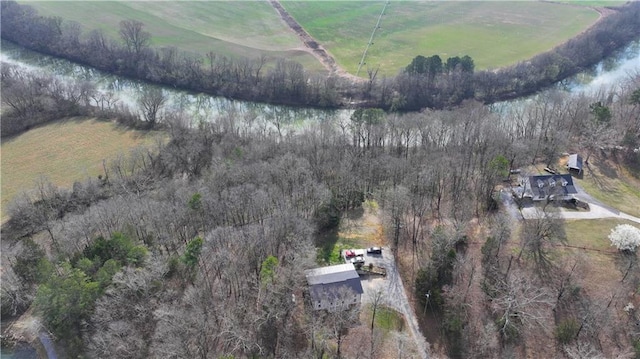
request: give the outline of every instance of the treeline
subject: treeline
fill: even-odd
[[[459,59],[461,66],[447,63],[448,71],[434,72],[405,71],[392,78],[380,78],[375,70],[368,70],[368,80],[361,83],[349,83],[338,77],[308,74],[300,64],[282,59],[269,63],[272,59],[262,57],[257,59],[229,58],[210,52],[204,57],[182,52],[173,47],[156,49],[150,47],[151,36],[140,22],[125,20],[120,25],[120,41],[115,41],[98,29],[84,34],[78,24],[57,18],[39,16],[33,8],[10,1],[2,1],[2,37],[30,49],[65,58],[115,74],[230,98],[269,103],[332,108],[348,106],[353,102],[358,106],[408,111],[426,108],[440,109],[458,105],[464,100],[475,99],[486,104],[531,94],[543,88],[584,70],[640,36],[640,3],[632,2],[614,9],[614,13],[603,18],[590,29],[564,44],[524,62],[496,71],[474,71],[465,57]]]
[[[357,110],[350,119],[327,119],[295,132],[266,131],[236,132],[222,120],[188,128],[177,114],[166,118],[170,141],[106,163],[105,174],[64,189],[42,182],[33,193],[19,197],[7,208],[10,218],[2,229],[2,239],[11,250],[3,251],[3,262],[13,264],[2,271],[2,316],[18,315],[32,305],[45,324],[69,350],[69,356],[140,358],[145,357],[239,357],[306,358],[335,353],[332,345],[350,324],[340,320],[344,313],[320,314],[303,306],[304,270],[315,266],[315,242],[338,224],[344,210],[360,207],[365,199],[378,200],[387,218],[385,230],[392,246],[414,253],[417,287],[439,296],[438,305],[462,312],[465,306],[454,307],[440,289],[455,282],[457,264],[463,253],[455,248],[460,233],[431,235],[425,229],[426,220],[437,220],[461,230],[475,218],[489,218],[498,205],[493,189],[516,167],[540,160],[553,162],[558,153],[572,147],[595,151],[602,147],[626,144],[620,155],[637,158],[640,128],[640,80],[637,76],[610,93],[592,97],[552,94],[511,112],[499,114],[478,103],[468,102],[456,110],[401,114],[372,109]],[[464,330],[462,315],[455,329],[462,349],[480,347],[480,337]],[[514,284],[498,290],[497,299],[518,288]],[[235,123],[252,122],[252,118],[234,117]],[[437,244],[437,255],[425,257]],[[70,307],[77,316],[73,321],[68,318]],[[522,327],[516,322],[507,334]]]
[[[2,83],[2,104],[4,108],[0,129],[2,137],[9,137],[20,133],[41,124],[65,117],[76,116],[94,116],[104,119],[117,119],[119,123],[136,128],[149,127],[149,122],[142,120],[135,110],[123,105],[113,93],[109,92],[99,91],[94,84],[87,81],[69,81],[44,73],[30,70],[10,64],[3,64],[0,70],[0,79]]]
[[[475,98],[486,103],[515,98],[534,93],[540,89],[578,73],[610,55],[616,50],[635,40],[640,37],[640,3],[632,1],[618,8],[611,8],[616,12],[604,17],[593,26],[583,33],[548,52],[538,55],[527,61],[496,71],[485,71],[477,74],[475,81],[476,91]]]
[[[122,21],[119,29],[120,43],[109,37],[100,30],[83,33],[79,24],[63,20],[59,17],[40,17],[32,7],[11,1],[3,1],[0,5],[2,24],[1,34],[2,38],[36,51],[61,57],[114,74],[214,95],[252,101],[320,107],[335,107],[340,105],[341,99],[337,92],[336,79],[309,75],[299,63],[281,59],[274,61],[274,65],[266,69],[267,58],[262,57],[258,59],[230,58],[218,55],[211,51],[204,58],[180,51],[174,47],[155,49],[150,47],[151,34],[145,31],[142,23],[130,20]]]

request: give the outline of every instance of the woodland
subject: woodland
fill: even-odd
[[[232,111],[196,125],[182,112],[162,111],[165,100],[160,90],[140,92],[137,112],[85,82],[61,82],[56,77],[2,64],[2,136],[14,135],[53,119],[80,115],[116,121],[124,127],[162,129],[169,138],[104,162],[102,176],[77,181],[69,189],[41,180],[34,190],[18,196],[7,208],[9,218],[2,227],[2,318],[16,318],[26,313],[38,317],[66,358],[306,358],[343,357],[339,346],[358,314],[312,311],[306,303],[304,270],[317,266],[317,252],[326,234],[336,230],[348,212],[360,209],[365,201],[376,201],[383,219],[386,244],[405,258],[400,268],[416,314],[437,323],[439,345],[431,355],[459,358],[527,357],[638,357],[640,350],[639,314],[626,304],[636,299],[640,281],[637,254],[629,250],[614,253],[619,272],[607,284],[611,297],[596,296],[582,271],[583,259],[558,255],[567,241],[566,222],[557,215],[559,200],[546,203],[541,218],[525,221],[509,216],[498,191],[513,169],[535,164],[554,166],[562,152],[577,151],[618,164],[638,178],[640,169],[640,75],[636,72],[613,88],[589,95],[548,91],[519,107],[508,107],[498,112],[482,102],[525,94],[574,72],[580,61],[595,62],[640,29],[640,3],[633,2],[580,39],[524,64],[496,72],[472,72],[468,66],[443,67],[430,75],[423,65],[439,59],[420,57],[395,79],[370,79],[367,89],[345,87],[333,78],[312,79],[297,65],[283,61],[273,69],[263,70],[259,62],[213,58],[206,64],[170,49],[149,49],[140,23],[122,23],[123,44],[113,43],[96,31],[83,38],[80,29],[61,20],[37,17],[28,7],[2,1],[2,37],[40,51],[53,53],[117,73],[217,94],[317,106],[337,106],[350,90],[372,107],[357,108],[349,118],[333,118],[286,131],[273,129],[254,131],[250,119]],[[360,355],[372,359],[384,356],[372,346]],[[542,78],[531,70],[555,68],[553,74]],[[433,92],[435,85],[455,92],[467,88],[470,93]],[[623,34],[618,43],[607,31]],[[423,293],[432,294],[428,304]]]

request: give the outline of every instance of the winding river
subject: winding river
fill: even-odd
[[[257,130],[261,132],[271,132],[276,131],[281,134],[284,129],[290,130],[302,127],[310,120],[314,122],[349,118],[353,110],[341,109],[332,110],[283,106],[232,100],[226,98],[163,87],[163,91],[168,100],[166,108],[183,113],[194,125],[202,121],[215,121],[227,118],[233,114],[235,118],[244,118],[243,123],[232,123],[239,130]],[[137,111],[137,94],[146,87],[158,87],[151,84],[105,73],[86,66],[76,64],[66,60],[40,54],[25,49],[3,40],[0,61],[29,69],[53,74],[63,79],[81,79],[93,83],[99,91],[112,93],[119,99],[119,103],[126,105],[133,111]],[[637,40],[595,66],[577,75],[563,81],[530,97],[501,102],[491,105],[497,112],[505,106],[518,106],[529,100],[549,91],[563,91],[575,93],[583,92],[591,93],[616,84],[625,79],[631,74],[640,72],[640,40]]]

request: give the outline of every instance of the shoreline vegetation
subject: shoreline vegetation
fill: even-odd
[[[414,111],[426,108],[439,109],[455,107],[464,101],[473,99],[487,104],[529,95],[569,77],[607,57],[640,36],[640,3],[634,2],[610,9],[612,13],[606,16],[578,36],[555,48],[518,64],[493,71],[468,71],[458,68],[452,68],[445,71],[420,73],[405,71],[394,77],[378,77],[375,72],[368,73],[368,78],[358,82],[351,82],[339,77],[308,73],[300,63],[280,59],[272,66],[266,66],[266,58],[229,58],[210,52],[204,57],[183,52],[174,47],[152,48],[150,42],[152,36],[141,22],[127,20],[120,24],[120,41],[113,40],[98,29],[85,34],[79,24],[56,17],[42,17],[32,7],[5,0],[2,5],[2,38],[25,48],[85,65],[116,75],[147,81],[151,83],[233,99],[283,105],[324,108],[374,107],[392,111]]]

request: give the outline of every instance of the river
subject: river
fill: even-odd
[[[196,125],[202,121],[210,122],[226,118],[231,114],[236,118],[249,119],[243,123],[236,123],[237,130],[249,129],[265,132],[292,130],[305,125],[308,119],[319,121],[338,119],[348,119],[353,110],[339,109],[321,109],[294,107],[233,100],[221,97],[175,89],[170,87],[161,87],[138,80],[134,80],[110,74],[62,59],[37,53],[2,40],[1,47],[0,60],[5,63],[16,65],[35,71],[41,71],[52,74],[62,79],[84,80],[95,84],[97,90],[104,93],[111,92],[119,99],[119,103],[126,105],[133,111],[138,111],[137,96],[146,87],[162,88],[167,101],[165,106],[167,110],[181,112]]]
[[[232,118],[241,118],[246,120],[241,123],[231,122],[237,131],[249,130],[270,133],[276,131],[280,134],[284,132],[299,129],[309,123],[310,118],[312,122],[348,119],[353,110],[339,109],[333,110],[282,106],[232,100],[226,98],[163,87],[163,91],[168,100],[166,106],[168,110],[181,112],[192,121],[193,126],[202,121],[209,122]],[[2,62],[18,65],[29,69],[50,73],[63,79],[81,79],[94,83],[99,91],[112,93],[124,104],[134,111],[138,111],[137,94],[146,87],[158,87],[151,84],[105,73],[86,66],[76,64],[66,60],[40,54],[25,49],[2,40],[0,58]],[[618,83],[634,72],[640,72],[640,39],[587,70],[561,82],[532,96],[493,104],[491,107],[499,113],[506,107],[518,106],[549,91],[584,92],[594,92]]]
[[[492,110],[498,113],[510,113],[506,110],[523,106],[541,96],[545,96],[551,92],[561,92],[590,95],[600,93],[619,84],[633,75],[640,74],[640,40],[636,40],[623,49],[617,51],[611,56],[603,60],[590,68],[560,82],[536,94],[526,97],[502,102],[498,102],[491,105]]]

